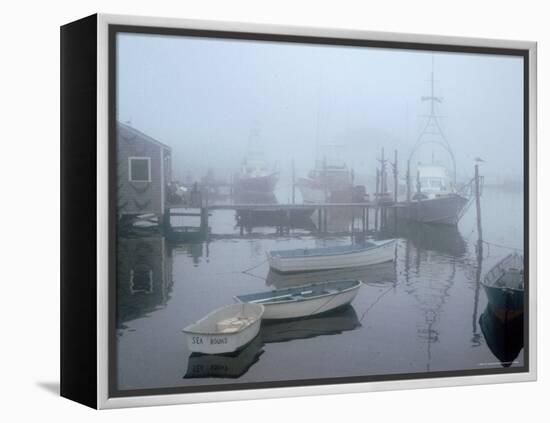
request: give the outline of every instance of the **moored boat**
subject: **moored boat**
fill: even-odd
[[[327,312],[351,303],[357,294],[362,282],[358,280],[342,280],[340,281],[329,281],[289,288],[257,293],[236,296],[235,299],[240,302],[259,305],[263,305],[265,309],[263,316],[264,319],[285,319],[307,317]]]
[[[357,245],[339,246],[319,248],[304,248],[300,249],[271,251],[266,254],[271,268],[274,270],[282,273],[324,270],[366,266],[394,260],[396,239],[390,239],[381,241],[369,241]]]
[[[186,337],[188,349],[192,352],[207,354],[221,354],[234,352],[246,345],[256,337],[259,331],[264,308],[262,304],[246,303],[227,305],[215,310],[196,322],[184,328],[183,331]]]
[[[468,203],[468,198],[460,194],[455,188],[452,182],[447,169],[443,166],[433,165],[419,165],[417,169],[417,190],[410,201],[401,202],[396,207],[392,209],[398,219],[414,222],[429,224],[452,225],[456,226],[462,215]]]
[[[515,314],[519,314],[523,313],[524,307],[524,264],[523,256],[516,253],[512,253],[496,264],[486,275],[482,283],[486,293],[489,303],[497,316],[501,318],[511,318]]]
[[[304,203],[308,204],[327,203],[343,203],[350,202],[353,196],[352,175],[350,170],[341,156],[343,145],[324,145],[319,147],[313,170],[309,172],[307,177],[299,178],[296,184],[300,191]]]
[[[407,163],[407,196],[406,201],[400,202],[395,207],[391,209],[397,219],[413,222],[441,225],[457,225],[459,221],[466,211],[470,200],[464,196],[464,192],[458,192],[456,184],[456,161],[452,148],[443,132],[435,110],[436,103],[441,103],[442,99],[434,94],[434,84],[433,57],[432,60],[431,86],[431,95],[422,97],[423,101],[430,101],[431,105],[430,112],[427,116],[427,121],[410,154]],[[419,161],[415,155],[419,149],[427,144],[439,146],[443,150],[450,160],[451,167],[434,161],[434,154],[432,149],[432,163],[418,163],[414,171],[410,164]],[[416,173],[416,191],[412,193],[411,178]]]

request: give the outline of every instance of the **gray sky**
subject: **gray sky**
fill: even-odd
[[[432,52],[198,38],[132,34],[118,34],[118,119],[173,147],[175,175],[179,178],[189,169],[197,176],[209,167],[221,169],[220,174],[238,167],[248,149],[253,128],[259,128],[259,138],[270,160],[277,161],[283,170],[294,157],[299,171],[304,172],[312,166],[319,144],[344,144],[342,154],[357,173],[374,174],[379,149],[384,146],[387,155],[399,150],[402,173],[408,156],[424,124],[430,103],[421,101],[422,96],[429,95]],[[443,103],[435,105],[443,130],[455,153],[459,177],[472,176],[474,157],[484,157],[483,173],[488,177],[521,177],[523,166],[523,67],[521,58],[501,56],[448,53],[434,53],[436,95],[443,97]],[[437,160],[447,161],[440,147],[425,146],[421,149],[414,161],[429,161],[433,153]]]

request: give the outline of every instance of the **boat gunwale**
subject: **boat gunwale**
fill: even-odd
[[[364,253],[365,252],[388,245],[388,244],[396,242],[395,238],[379,241],[367,241],[374,244],[374,245],[361,249],[346,251],[338,252],[327,254],[317,254],[299,255],[283,256],[272,254],[275,251],[269,251],[266,253],[269,258],[277,260],[278,259],[286,260],[289,259],[300,259],[314,257],[326,257],[343,255]],[[326,247],[322,248],[314,248],[309,251],[328,249],[329,248],[335,248],[333,247]],[[281,251],[292,251],[307,250],[306,248],[302,249],[298,248],[293,250],[278,250]]]
[[[350,287],[336,292],[332,292],[306,298],[292,298],[287,300],[267,302],[255,303],[245,302],[240,299],[239,296],[234,296],[233,299],[240,303],[247,304],[259,304],[264,306],[269,305],[276,305],[302,302],[309,301],[330,296],[335,296],[341,294],[346,293],[350,291],[359,289],[364,283],[362,280],[353,280],[357,283]],[[340,281],[328,281],[324,282],[316,283],[292,287],[293,288],[306,288],[311,286],[323,284],[333,282],[342,282]],[[278,291],[284,291],[292,288],[282,288],[284,289],[277,290],[267,291],[272,293]],[[255,295],[253,294],[246,294],[242,296],[251,295]]]
[[[522,266],[522,271],[524,264],[524,259],[523,255],[516,253],[511,253],[495,264],[487,273],[484,277],[481,283],[485,288],[497,290],[502,291],[514,292],[518,292],[523,293],[525,289],[514,288],[506,286],[496,287],[498,286],[493,285],[502,278],[505,274],[502,274],[497,278],[490,282],[488,282],[489,277],[495,269],[496,269],[507,264],[507,262],[517,259],[519,259]],[[502,270],[504,273],[510,270],[512,268],[509,266]]]

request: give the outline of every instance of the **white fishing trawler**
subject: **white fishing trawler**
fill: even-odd
[[[432,224],[456,225],[462,216],[469,201],[462,193],[457,190],[456,181],[456,163],[453,151],[442,130],[435,111],[435,103],[441,103],[443,98],[435,96],[434,85],[433,58],[432,59],[431,86],[431,95],[422,97],[422,101],[430,101],[431,106],[426,125],[420,134],[407,162],[407,197],[406,201],[398,203],[393,210],[397,218],[409,221]],[[427,144],[432,144],[440,146],[450,158],[452,163],[452,171],[442,164],[434,163],[426,164],[418,163],[414,171],[411,164],[413,158],[418,149]],[[416,180],[414,193],[412,187],[414,178]]]

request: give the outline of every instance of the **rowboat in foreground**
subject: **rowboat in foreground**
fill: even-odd
[[[368,241],[359,245],[339,246],[309,249],[305,248],[289,250],[283,250],[271,251],[266,254],[271,268],[276,271],[283,273],[346,268],[371,265],[394,260],[396,239],[390,239],[381,241]]]
[[[191,352],[210,354],[221,354],[235,352],[253,340],[258,334],[264,309],[263,305],[251,303],[243,303],[229,305],[215,310],[196,322],[184,328],[183,331],[186,337],[187,346]]]
[[[523,256],[514,253],[507,256],[493,267],[486,275],[482,283],[491,307],[499,317],[504,317],[508,318],[513,317],[510,313],[514,313],[518,314],[523,313],[524,287],[524,263]]]
[[[360,280],[344,280],[340,281],[329,281],[289,288],[251,294],[235,296],[235,299],[241,303],[245,303],[259,305],[263,305],[265,309],[263,316],[264,319],[285,319],[306,317],[326,312],[348,304],[354,299],[362,283]]]

